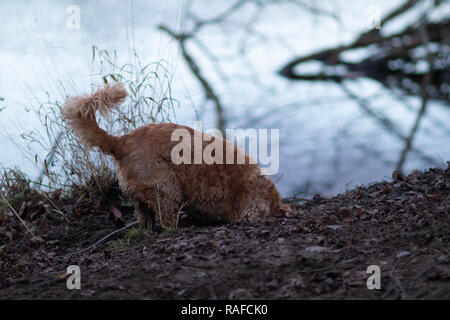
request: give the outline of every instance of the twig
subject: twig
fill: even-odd
[[[421,272],[416,275],[412,280],[414,282],[431,270],[435,267],[443,262],[445,262],[450,256],[450,254],[446,254],[448,255],[443,255],[438,258],[437,261],[432,264],[427,268]]]
[[[44,161],[44,165],[43,169],[42,169],[37,181],[42,182],[45,175],[50,178],[49,175],[47,164],[48,163],[52,164],[56,153],[58,149],[58,146],[61,140],[64,133],[62,129],[58,134],[51,148],[50,152],[48,156],[48,161]]]
[[[195,25],[193,29],[192,33],[197,32],[204,26],[209,24],[213,24],[221,22],[226,19],[230,16],[240,8],[248,2],[245,0],[240,0],[235,3],[232,6],[222,13],[213,18],[206,20],[201,20],[196,17],[192,12],[187,12],[187,17],[195,21]]]
[[[88,247],[75,252],[64,255],[63,257],[71,256],[72,255],[82,253],[89,250],[93,248],[97,245],[111,237],[111,236],[132,226],[140,222],[136,221],[132,223],[131,223],[124,227],[116,230],[113,232],[105,236],[90,246]]]
[[[392,275],[391,276],[395,281],[401,293],[401,297],[403,301],[405,298],[406,300],[407,296],[405,289],[404,289],[402,284],[398,278]]]
[[[368,115],[372,117],[385,128],[387,132],[391,134],[404,141],[407,141],[407,137],[402,133],[400,131],[390,119],[383,115],[378,114],[371,108],[366,100],[354,94],[351,90],[347,88],[343,82],[337,82],[346,94],[351,98],[358,102],[358,104]],[[411,146],[411,151],[412,151],[423,159],[431,164],[436,165],[435,160],[425,154],[421,151]]]
[[[55,209],[53,209],[53,211],[58,213],[63,217],[66,222],[68,222],[68,220],[66,214],[52,201],[48,195],[44,192],[43,194],[45,197]]]
[[[422,102],[421,107],[417,115],[414,123],[408,136],[405,140],[405,146],[401,153],[396,169],[401,171],[403,167],[406,160],[407,155],[411,149],[413,140],[418,130],[421,121],[425,113],[427,108],[428,94],[427,90],[432,78],[433,68],[433,57],[428,47],[429,39],[426,28],[426,23],[425,18],[420,28],[421,38],[422,36],[422,41],[427,52],[428,68],[429,68],[428,72],[424,75],[422,83],[421,93],[422,97]]]
[[[382,36],[378,29],[373,29],[363,33],[354,41],[349,44],[327,49],[305,56],[295,58],[283,66],[278,72],[282,76],[292,80],[332,80],[339,81],[346,78],[343,76],[330,76],[322,74],[316,75],[303,75],[296,72],[297,65],[307,61],[318,60],[323,62],[328,65],[335,65],[340,64],[350,66],[339,58],[342,52],[352,49],[356,49],[370,45],[380,45],[385,42],[386,43],[393,39],[405,36],[411,37],[412,41],[409,47],[413,47],[416,45],[420,44],[420,39],[415,38],[414,36],[417,29],[412,27],[407,27],[406,29],[398,33],[387,36]],[[381,25],[385,24],[400,15],[406,12],[421,1],[416,0],[408,0],[388,14],[381,20]]]
[[[382,25],[386,23],[399,15],[403,14],[404,13],[408,10],[412,8],[414,6],[419,3],[419,0],[409,0],[394,10],[385,17],[382,20],[380,24]]]
[[[202,74],[201,70],[199,66],[187,50],[185,44],[186,39],[190,38],[194,35],[190,34],[180,33],[176,33],[167,27],[163,25],[159,25],[158,28],[168,34],[174,39],[178,41],[180,46],[181,52],[188,66],[203,88],[205,92],[206,98],[213,101],[215,105],[216,109],[217,117],[217,129],[221,131],[224,135],[225,129],[224,109],[218,96],[206,78]]]
[[[3,199],[13,212],[24,226],[27,230],[32,236],[34,239],[35,237],[35,236],[31,230],[28,227],[18,214],[11,205],[8,201],[1,192],[0,194]]]

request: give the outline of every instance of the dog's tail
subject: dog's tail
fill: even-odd
[[[127,96],[127,92],[122,83],[117,83],[113,85],[108,84],[103,88],[99,89],[91,95],[69,97],[66,101],[61,111],[63,117],[72,128],[81,141],[86,147],[91,148],[95,146],[99,148],[103,153],[117,156],[120,151],[120,147],[118,143],[118,137],[109,134],[100,128],[96,120],[96,112],[99,111],[102,116],[105,116],[111,108],[122,103]]]

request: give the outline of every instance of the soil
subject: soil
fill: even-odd
[[[450,168],[444,169],[431,169],[425,172],[415,171],[406,178],[397,172],[391,180],[360,187],[327,199],[318,195],[310,200],[291,198],[293,212],[288,216],[254,224],[242,223],[214,226],[192,225],[187,218],[175,232],[147,231],[136,241],[121,241],[128,229],[115,233],[103,241],[99,240],[135,220],[130,206],[117,190],[100,198],[62,198],[58,193],[48,194],[40,201],[23,201],[18,210],[25,223],[30,227],[34,238],[10,211],[8,218],[0,221],[0,299],[308,299],[450,299]],[[66,268],[70,265],[79,265],[81,272],[81,290],[68,290]],[[370,274],[366,272],[369,265],[378,265],[381,271],[381,289],[368,290],[366,283]]]

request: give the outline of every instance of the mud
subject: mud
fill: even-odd
[[[168,233],[158,230],[141,232],[142,237],[135,241],[123,240],[126,230],[118,232],[96,245],[91,246],[107,235],[134,221],[132,206],[115,190],[99,198],[93,197],[83,200],[51,194],[39,201],[27,200],[17,204],[18,212],[34,234],[34,238],[11,212],[0,221],[0,299],[301,299],[450,299],[450,168],[413,173],[406,177],[395,175],[393,181],[385,181],[354,189],[331,198],[316,196],[309,200],[290,198],[293,209],[292,215],[256,224],[239,223],[228,225],[204,226],[194,225],[185,218],[176,232]],[[68,290],[66,286],[67,277],[64,273],[68,265],[79,265],[81,270],[81,290]],[[366,285],[369,265],[378,265],[381,271],[381,289],[369,290]]]

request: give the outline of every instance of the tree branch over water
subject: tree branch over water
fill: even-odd
[[[206,98],[214,102],[217,116],[217,129],[221,131],[224,135],[225,130],[225,126],[224,109],[218,95],[216,93],[212,86],[207,79],[203,75],[199,66],[192,56],[188,51],[186,47],[186,40],[193,36],[190,34],[176,33],[167,27],[163,25],[159,25],[158,28],[163,31],[179,42],[181,52],[185,61],[195,77],[199,82],[204,90]]]

